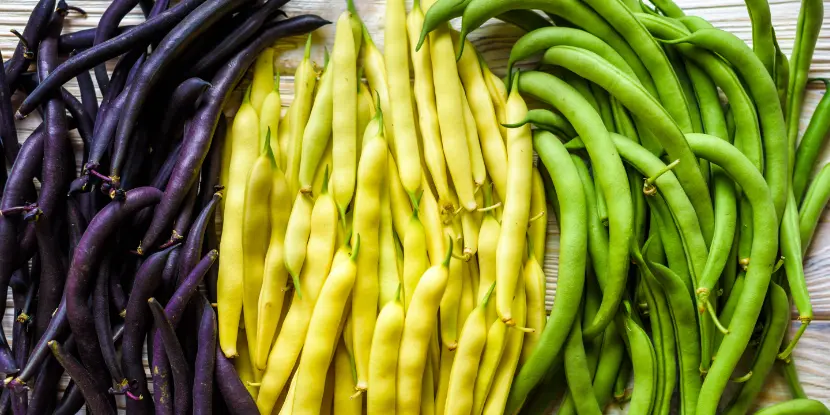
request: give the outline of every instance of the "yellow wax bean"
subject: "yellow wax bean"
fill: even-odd
[[[321,193],[324,183],[328,187],[329,176],[331,172],[333,163],[333,152],[331,140],[328,140],[328,143],[321,159],[317,166],[317,167],[312,184],[312,195],[318,195]]]
[[[279,152],[275,152],[275,154],[279,154],[279,160],[278,158],[280,168],[285,172],[287,168],[287,161],[291,139],[291,129],[290,125],[292,114],[296,105],[293,103],[297,102],[293,100],[287,109],[279,124],[278,135]]]
[[[541,334],[544,329],[546,321],[545,300],[544,271],[535,256],[530,256],[525,263],[524,268],[523,275],[527,301],[526,322],[526,327],[534,330],[534,332],[525,334],[520,360],[520,364],[524,363],[529,356],[536,348],[541,338]]]
[[[294,410],[294,405],[296,394],[297,376],[298,375],[294,374],[291,379],[287,393],[285,399],[281,408],[278,415],[291,415]]]
[[[398,359],[398,355],[405,318],[405,313],[400,298],[400,289],[397,297],[385,305],[379,314],[372,342],[369,370],[369,387],[367,391],[367,414],[394,414],[396,409],[396,378]]]
[[[334,375],[335,362],[333,357],[332,362],[329,366],[326,378],[326,382],[320,410],[320,415],[329,415],[333,414],[333,408],[335,373]],[[339,340],[335,343],[339,343]]]
[[[480,61],[483,76],[495,110],[495,114],[499,124],[499,127],[503,141],[506,141],[507,133],[507,128],[502,125],[506,123],[506,112],[507,92],[503,82],[499,77],[492,73],[487,65],[482,61]]]
[[[259,122],[257,114],[250,102],[249,94],[246,95],[234,120],[232,136],[234,137],[232,153],[228,175],[228,185],[224,204],[222,237],[220,241],[220,252],[217,287],[219,343],[223,352],[230,358],[237,357],[236,345],[239,323],[242,311],[243,289],[243,279],[239,277],[240,271],[244,269],[243,258],[242,230],[247,180],[249,172],[259,153],[259,139],[258,134]]]
[[[461,249],[458,243],[454,243],[454,248],[453,257],[450,261],[448,282],[441,302],[440,311],[440,322],[441,340],[443,345],[446,349],[453,350],[457,347],[458,333],[458,319],[459,309],[463,287],[463,260],[456,258],[461,255]],[[456,241],[456,234],[451,230],[445,228],[447,233]]]
[[[543,181],[537,167],[532,170],[531,202],[530,207],[530,216],[535,218],[530,224],[527,232],[530,244],[533,254],[540,262],[544,260],[546,245],[548,217],[545,191]]]
[[[483,213],[477,210],[472,212],[460,212],[463,237],[463,256],[468,260],[478,252],[479,234],[483,218]],[[476,200],[479,205],[483,205],[483,199],[482,192],[478,192],[476,195]]]
[[[408,309],[412,296],[423,273],[428,269],[430,265],[427,253],[427,248],[426,237],[423,225],[418,216],[418,211],[416,210],[408,222],[406,234],[403,240],[404,262],[402,278],[403,282],[404,302],[405,309]]]
[[[251,362],[247,341],[243,330],[239,329],[240,332],[238,345],[238,357],[233,360],[234,366],[240,379],[248,392],[250,393],[253,399],[257,399],[258,387],[251,385],[256,382],[254,369]]]
[[[278,136],[281,113],[281,97],[279,91],[279,74],[273,78],[271,91],[265,97],[260,110],[260,144],[264,143],[265,138],[269,130],[271,134],[270,147],[276,161],[279,163],[280,157],[280,149]]]
[[[483,413],[489,415],[499,415],[503,414],[506,402],[518,365],[525,333],[521,330],[513,329],[508,331],[505,348],[496,371],[490,390],[484,405]],[[525,311],[526,298],[523,279],[519,279],[518,285],[515,290],[514,307],[514,321],[519,328],[525,325]]]
[[[378,278],[381,189],[385,185],[383,172],[387,171],[387,158],[388,150],[384,134],[383,112],[379,112],[365,131],[364,145],[358,169],[354,206],[353,235],[361,235],[363,249],[358,261],[358,273],[353,300],[354,336],[354,349],[358,380],[357,386],[359,391],[365,391],[368,384],[368,370],[371,342],[378,310],[379,286]]]
[[[322,286],[332,266],[338,223],[337,210],[333,199],[329,193],[323,193],[317,199],[312,210],[310,235],[306,247],[307,255],[315,259],[304,264],[299,278],[302,282],[303,296],[299,296],[296,289],[289,309],[270,354],[257,401],[257,405],[261,413],[266,414],[271,412],[281,391],[286,384],[302,349],[310,318]]]
[[[304,56],[295,73],[294,86],[295,86],[293,107],[290,113],[291,119],[290,126],[290,138],[285,175],[292,193],[299,191],[299,174],[304,134],[311,112],[313,94],[317,80],[317,75],[309,58],[311,47],[311,36],[309,35],[307,42]]]
[[[436,106],[429,38],[424,40],[420,50],[416,50],[419,34],[424,22],[424,18],[419,1],[415,0],[406,22],[414,76],[414,98],[417,104],[418,122],[422,138],[424,160],[439,198],[441,207],[448,210],[453,208],[449,203],[449,183]]]
[[[499,315],[508,325],[512,324],[512,304],[517,280],[521,274],[522,256],[524,251],[529,217],[533,159],[532,138],[529,124],[521,127],[509,129],[507,137],[508,169],[508,178],[501,229],[496,259],[497,284],[496,293],[496,308]],[[527,107],[517,88],[513,88],[508,98],[506,110],[507,121],[512,123],[524,120],[527,114]]]
[[[492,213],[492,211],[488,211],[483,220],[479,235],[480,244],[477,256],[480,282],[477,297],[481,298],[488,286],[496,281],[496,254],[501,230],[501,226]],[[489,302],[487,309],[487,321],[492,322],[497,316],[495,302]]]
[[[391,202],[392,215],[395,231],[402,240],[405,236],[406,229],[409,219],[412,214],[412,207],[410,203],[410,199],[401,183],[397,165],[389,152],[387,168],[387,181],[390,194]]]
[[[332,186],[335,200],[342,216],[350,203],[354,194],[357,168],[357,98],[356,49],[350,21],[354,17],[350,12],[344,12],[338,19],[331,65],[335,75],[333,85],[333,102],[337,102],[337,110],[332,112],[333,154]]]
[[[274,162],[270,147],[270,132],[268,132],[259,157],[256,160],[249,174],[245,200],[243,226],[242,232],[243,262],[243,315],[249,349],[252,359],[257,358],[257,332],[259,316],[258,310],[264,275],[265,260],[268,249],[271,231],[270,215],[271,211],[270,203],[274,171],[272,167]],[[252,360],[252,364],[256,367],[256,362]]]
[[[280,320],[283,316],[282,312],[285,301],[285,292],[288,275],[284,262],[284,241],[288,220],[291,210],[289,190],[283,172],[278,168],[273,168],[270,208],[271,235],[265,260],[262,289],[258,301],[258,312],[257,341],[254,365],[258,370],[265,370],[270,349],[277,332],[277,328]]]
[[[462,289],[459,306],[458,323],[459,331],[462,331],[467,319],[476,307],[475,294],[473,290],[469,262],[466,261],[462,263]]]
[[[287,225],[284,244],[285,254],[285,266],[287,270],[292,277],[295,289],[301,298],[303,296],[302,283],[299,278],[300,272],[302,271],[306,256],[306,244],[309,239],[311,233],[313,208],[315,204],[311,197],[298,191],[296,195]]]
[[[427,241],[427,250],[429,255],[430,263],[433,265],[439,264],[446,250],[444,246],[445,240],[438,204],[428,186],[424,186],[419,209],[419,216],[423,224]]]
[[[349,353],[343,341],[339,341],[335,352],[334,361],[335,371],[334,369],[335,381],[333,409],[333,413],[339,415],[361,415],[362,411],[362,396],[351,397],[355,391],[356,383],[353,376],[352,361]],[[344,329],[344,334],[347,330],[348,329]]]
[[[496,319],[490,326],[487,332],[487,337],[479,367],[479,372],[476,378],[473,393],[473,401],[472,414],[477,415],[481,414],[487,397],[504,351],[507,341],[507,327],[501,319]]]
[[[362,58],[364,73],[368,82],[370,90],[375,92],[376,99],[379,99],[380,107],[384,114],[385,120],[384,131],[387,142],[393,154],[396,154],[393,113],[391,108],[388,84],[388,76],[383,55],[373,42],[364,24],[363,26],[363,39]]]
[[[411,302],[407,311],[399,354],[397,377],[397,392],[396,407],[398,415],[419,414],[421,409],[421,390],[430,342],[436,327],[437,314],[442,296],[446,287],[449,271],[449,262],[452,254],[451,239],[443,263],[433,266],[427,270],[421,278],[413,294]]]
[[[314,176],[332,134],[333,103],[332,99],[333,83],[333,72],[331,67],[327,67],[318,85],[318,91],[315,97],[307,125],[303,134],[299,171],[300,192],[311,193]]]
[[[449,415],[453,413],[446,411],[447,396],[449,391],[449,384],[452,367],[457,351],[444,349],[441,354],[439,381],[435,398],[436,402],[436,415],[440,415],[445,414]]]
[[[395,239],[393,225],[393,218],[390,197],[390,186],[381,186],[380,209],[379,246],[379,259],[378,274],[379,286],[378,309],[383,309],[384,306],[395,298],[401,280],[400,274],[401,270],[398,266],[398,243]]]
[[[257,113],[261,115],[261,110],[266,97],[273,89],[274,69],[273,65],[274,55],[274,49],[269,47],[264,50],[257,58],[254,64],[253,71],[253,78],[251,86],[251,103]]]
[[[362,140],[363,138],[361,133],[365,131],[370,121],[375,115],[375,110],[376,104],[371,92],[363,81],[358,77],[357,111],[357,127],[356,131],[358,132],[356,142],[356,157],[358,160],[362,151]]]
[[[465,128],[466,137],[470,158],[473,182],[476,187],[480,187],[485,181],[487,174],[481,146],[479,140],[479,134],[477,130],[475,119],[466,96],[463,89],[461,91],[461,99],[463,115],[463,121]]]
[[[434,384],[433,377],[433,366],[431,361],[427,359],[421,392],[421,415],[435,415],[435,410]]]

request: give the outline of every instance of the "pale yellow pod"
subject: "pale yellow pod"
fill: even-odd
[[[461,91],[461,99],[463,115],[463,121],[465,128],[466,137],[470,158],[473,182],[477,188],[484,184],[487,174],[485,163],[482,153],[482,149],[479,140],[479,134],[477,130],[476,123],[466,95],[463,89]]]
[[[337,110],[333,111],[332,126],[333,157],[332,186],[336,203],[342,215],[346,210],[351,201],[354,194],[357,168],[357,153],[356,149],[358,137],[357,124],[357,58],[354,39],[352,32],[350,20],[353,16],[348,12],[343,12],[338,19],[335,37],[335,42],[330,64],[335,75],[333,85],[333,102],[337,102]]]
[[[244,330],[239,329],[238,357],[232,360],[236,371],[239,377],[249,394],[255,399],[257,399],[258,389],[257,387],[253,385],[256,381],[254,368],[251,364],[250,355],[246,338],[244,334]]]
[[[308,256],[315,259],[304,264],[299,278],[302,282],[302,298],[295,289],[291,305],[281,326],[279,333],[270,353],[257,400],[257,405],[261,413],[271,413],[279,395],[285,386],[299,356],[308,328],[308,324],[319,294],[329,272],[333,261],[338,224],[337,208],[330,194],[324,193],[319,196],[314,204],[311,217],[311,229],[306,248]]]
[[[274,153],[279,155],[278,159],[280,168],[285,172],[287,168],[287,161],[291,139],[291,130],[290,123],[293,111],[296,106],[294,103],[297,101],[293,101],[288,107],[278,126],[278,133],[277,138],[279,149],[279,151]]]
[[[296,373],[291,377],[291,380],[289,386],[285,399],[279,412],[279,415],[290,415],[293,413],[293,409],[296,395],[297,376]]]
[[[271,345],[275,337],[285,301],[285,292],[288,275],[284,262],[284,240],[288,221],[291,210],[290,196],[283,172],[278,168],[274,168],[272,179],[270,206],[271,235],[265,259],[262,288],[258,302],[258,313],[261,318],[258,319],[256,352],[254,358],[254,366],[260,370],[265,370]]]
[[[332,171],[333,161],[333,146],[331,140],[328,140],[328,143],[318,164],[317,167],[312,184],[312,195],[318,195],[321,193],[324,183],[329,187],[330,176]]]
[[[499,315],[508,325],[512,324],[512,305],[516,283],[521,274],[522,264],[522,256],[525,251],[526,237],[530,207],[530,191],[532,179],[533,159],[532,139],[530,126],[526,124],[522,127],[509,129],[506,144],[508,156],[508,180],[502,216],[502,224],[496,259],[497,286],[496,291],[496,308]],[[524,120],[527,114],[527,107],[517,88],[512,89],[507,101],[506,114],[508,122],[515,123]]]
[[[398,267],[398,243],[395,238],[394,232],[392,208],[390,198],[390,186],[382,186],[380,201],[379,256],[378,277],[379,285],[378,308],[382,310],[387,303],[394,300],[401,283],[401,268]]]
[[[435,415],[435,407],[433,366],[431,360],[427,360],[423,380],[421,392],[421,415]]]
[[[436,330],[438,309],[447,283],[451,250],[449,249],[443,262],[428,269],[421,278],[413,294],[411,303],[407,311],[399,354],[397,377],[397,393],[396,406],[398,415],[416,415],[420,413],[421,407],[421,388],[423,384],[424,369],[426,365],[431,338]]]
[[[321,78],[308,121],[307,125],[303,133],[302,148],[300,157],[299,176],[300,192],[311,193],[315,173],[328,145],[332,132],[333,102],[332,97],[334,72],[328,67]]]
[[[483,76],[495,110],[495,114],[499,123],[499,127],[503,141],[506,141],[507,133],[507,128],[503,126],[506,122],[506,111],[507,91],[503,81],[499,77],[492,73],[487,65],[482,61],[480,61]]]
[[[440,357],[441,353],[440,332],[438,325],[435,325],[429,344],[428,357],[433,369],[433,385],[436,391],[440,378]]]
[[[534,168],[532,172],[531,202],[530,207],[530,217],[535,219],[530,223],[528,230],[528,237],[533,254],[540,262],[544,260],[546,248],[548,217],[547,208],[546,197],[543,180],[539,172],[538,168]]]
[[[273,90],[274,78],[274,69],[273,65],[274,55],[274,49],[269,47],[264,50],[260,54],[255,61],[253,69],[253,78],[251,86],[251,104],[260,116],[262,115],[262,107],[267,95]]]
[[[410,219],[407,228],[406,235],[403,240],[404,261],[402,278],[403,284],[402,286],[404,295],[404,306],[407,310],[413,294],[422,275],[430,266],[429,259],[427,255],[427,245],[424,227],[420,220],[416,211]]]
[[[308,242],[312,225],[312,213],[315,202],[309,196],[297,191],[287,225],[284,247],[285,247],[285,266],[301,296],[303,295],[302,286],[297,287],[299,280],[299,275],[302,269],[306,256],[306,243]]]
[[[479,234],[483,219],[484,213],[477,210],[472,212],[460,212],[463,237],[463,251],[462,253],[465,258],[470,258],[478,252]],[[484,192],[478,192],[476,195],[476,200],[479,205],[483,205],[484,201],[482,194]]]
[[[356,258],[360,253],[360,237],[358,236],[350,260],[342,262],[332,269],[322,288],[308,324],[308,328],[297,372],[297,388],[294,399],[293,414],[300,415],[304,414],[313,415],[319,414],[325,386],[325,377],[333,355],[340,332],[331,328],[339,327],[344,315],[345,308],[355,282],[357,269]]]
[[[526,294],[526,327],[535,331],[525,334],[520,360],[520,364],[523,364],[535,349],[541,339],[541,335],[546,323],[545,299],[544,276],[544,272],[539,262],[534,256],[530,256],[525,263],[524,268],[523,275]]]
[[[317,74],[310,59],[311,41],[311,35],[308,35],[304,57],[295,71],[294,86],[294,100],[292,104],[291,121],[289,126],[290,130],[290,137],[286,168],[284,169],[288,183],[292,193],[299,191],[299,173],[304,134],[311,111],[313,94],[317,80]]]
[[[473,259],[467,262],[469,269],[470,273],[470,277],[472,285],[471,286],[474,299],[479,290],[480,284],[480,275],[478,267],[478,263],[476,258],[471,258]]]
[[[243,316],[252,363],[256,368],[257,346],[257,332],[259,316],[259,299],[262,289],[265,266],[265,260],[268,249],[271,231],[270,217],[271,213],[270,199],[273,179],[273,159],[270,153],[270,137],[263,144],[263,152],[256,160],[249,175],[246,192],[242,233],[243,261]]]
[[[468,414],[472,411],[475,381],[477,376],[487,335],[487,329],[484,302],[472,311],[464,324],[454,362],[451,370],[445,409],[445,413],[452,414]]]
[[[433,265],[439,264],[442,260],[446,249],[444,245],[446,240],[444,235],[442,222],[438,204],[428,186],[424,186],[419,209],[419,216],[423,224],[427,241],[427,250],[429,255],[430,263]]]
[[[465,325],[467,320],[476,307],[475,293],[473,289],[470,267],[470,261],[466,261],[462,263],[462,291],[459,305],[458,320],[459,336],[463,335],[462,330]]]
[[[371,119],[375,117],[376,112],[375,111],[376,103],[374,102],[374,98],[365,83],[358,79],[357,112],[357,127],[356,154],[358,161],[362,150],[362,142],[363,138],[362,134],[366,129]]]
[[[440,322],[441,342],[445,349],[453,350],[457,347],[458,335],[458,317],[463,287],[463,260],[456,258],[461,255],[461,250],[458,243],[454,243],[453,257],[450,262],[449,267],[449,276],[447,285],[441,303],[440,310]],[[456,240],[456,236],[449,228],[445,228],[445,233]]]
[[[406,22],[414,76],[414,97],[416,104],[422,142],[424,160],[437,193],[441,208],[448,210],[453,209],[449,202],[449,181],[441,136],[435,99],[435,88],[433,79],[431,49],[429,38],[425,39],[420,49],[416,51],[419,35],[424,22],[424,17],[420,4],[416,1],[407,17]]]
[[[496,319],[489,327],[487,334],[487,338],[480,362],[478,375],[476,377],[473,394],[473,404],[471,413],[474,415],[480,415],[484,407],[485,401],[488,395],[505,348],[507,341],[508,328],[501,319]]]
[[[518,364],[525,335],[523,331],[515,329],[508,329],[506,345],[495,374],[494,379],[484,405],[483,413],[489,415],[503,415],[506,403]],[[514,311],[514,321],[517,327],[525,326],[525,312],[526,298],[523,279],[519,279],[518,285],[515,291],[515,296],[513,305]]]
[[[477,256],[480,282],[477,297],[480,298],[484,295],[488,287],[496,281],[496,254],[499,241],[499,236],[501,232],[501,226],[492,213],[487,211],[483,220],[479,235],[480,244]],[[495,301],[488,302],[487,312],[488,322],[492,322],[497,317]]]
[[[396,379],[399,349],[404,325],[405,315],[404,309],[399,296],[385,305],[379,314],[372,342],[369,370],[369,387],[367,391],[367,413],[380,415],[389,414],[394,414],[396,409]]]
[[[243,289],[243,279],[239,277],[240,271],[244,269],[243,260],[242,230],[247,179],[251,168],[259,154],[259,120],[247,93],[233,122],[233,145],[228,174],[228,180],[224,202],[222,237],[220,241],[220,252],[217,287],[219,344],[226,356],[230,358],[236,357],[237,353],[236,346],[239,323],[242,311]]]
[[[343,341],[339,341],[335,352],[334,361],[334,367],[335,385],[334,390],[333,413],[339,415],[362,415],[362,403],[363,399],[362,395],[352,397],[355,391],[356,383],[353,377],[351,357]],[[346,327],[344,334],[348,331]]]
[[[483,75],[480,63],[474,47],[469,41],[465,40],[462,55],[458,62],[458,69],[464,88],[477,128],[482,153],[487,172],[493,183],[498,194],[504,196],[507,182],[507,156],[499,119],[496,115],[496,111]]]
[[[351,359],[353,359],[354,354],[353,343],[354,345],[353,336],[354,329],[353,322],[353,315],[350,311],[347,316],[342,335],[343,339],[343,343],[346,348]],[[353,385],[351,393],[354,393],[354,387]]]
[[[265,97],[260,110],[260,144],[263,144],[269,130],[271,134],[270,146],[276,160],[279,164],[281,150],[279,144],[278,134],[281,115],[281,97],[279,91],[279,75],[274,77],[272,89]]]
[[[451,350],[443,349],[441,354],[439,380],[435,398],[436,402],[436,415],[451,414],[450,412],[446,411],[446,406],[449,389],[449,384],[452,366],[454,362],[457,350]]]
[[[412,215],[412,209],[411,200],[408,196],[399,178],[397,165],[390,152],[388,157],[387,170],[387,181],[390,194],[391,202],[392,215],[395,231],[400,239],[405,238],[406,229],[409,219]]]
[[[389,96],[394,131],[396,160],[399,166],[401,182],[409,195],[415,200],[421,187],[421,172],[420,153],[416,131],[410,86],[409,52],[408,54],[405,0],[387,0],[386,5],[384,32],[384,55],[387,73],[387,86],[394,93]]]
[[[336,361],[333,358],[328,370],[326,377],[326,382],[320,410],[320,415],[329,415],[333,414],[333,405],[335,381],[335,375],[334,370]],[[339,338],[336,343],[340,343]]]
[[[363,150],[358,168],[357,181],[354,204],[353,231],[353,241],[357,234],[361,236],[362,252],[358,259],[358,276],[355,286],[352,311],[354,320],[354,349],[358,380],[358,390],[366,391],[368,381],[368,371],[369,357],[373,332],[378,310],[379,286],[378,276],[379,258],[380,207],[381,189],[385,184],[384,174],[377,173],[387,171],[387,144],[383,134],[383,113],[378,113],[375,121],[371,122],[366,132],[367,136],[371,134],[375,138],[365,138]]]
[[[388,76],[383,55],[377,47],[365,27],[363,25],[362,34],[363,46],[361,50],[364,74],[368,82],[369,89],[374,92],[373,96],[379,97],[380,108],[384,114],[385,120],[384,133],[389,146],[393,154],[396,154],[395,138],[394,131],[394,115],[390,103],[390,95],[388,87]]]

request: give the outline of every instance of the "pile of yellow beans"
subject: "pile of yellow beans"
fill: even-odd
[[[501,124],[525,121],[529,109],[517,91],[508,95],[503,83],[479,58],[473,46],[445,25],[429,34],[420,48],[416,48],[429,0],[406,11],[403,0],[386,1],[384,52],[380,52],[352,6],[336,22],[334,47],[322,66],[310,61],[311,37],[294,76],[294,99],[282,116],[278,74],[274,74],[274,49],[264,51],[253,68],[253,80],[228,128],[222,180],[224,191],[217,296],[220,347],[235,366],[262,414],[334,414],[503,413],[516,368],[535,348],[545,324],[545,277],[541,266],[546,246],[547,210],[543,180],[534,166],[530,125],[505,130]],[[459,61],[454,57],[466,41]]]

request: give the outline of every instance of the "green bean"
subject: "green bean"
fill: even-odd
[[[787,383],[790,394],[794,399],[806,399],[807,397],[802,385],[801,385],[795,365],[791,357],[782,361],[780,360],[779,366],[781,369]]]
[[[728,143],[718,138],[702,134],[686,134],[687,139],[695,154],[723,168],[743,190],[745,195],[752,205],[753,215],[753,243],[744,287],[741,293],[735,313],[728,327],[729,332],[724,338],[702,387],[697,409],[699,415],[715,414],[718,402],[731,375],[749,342],[755,322],[758,318],[762,304],[760,300],[765,295],[770,279],[776,257],[778,236],[777,218],[771,192],[764,179],[747,158]]]
[[[559,225],[560,229],[560,261],[559,265],[556,298],[547,323],[536,348],[518,372],[513,382],[507,402],[507,413],[513,413],[519,409],[531,391],[537,385],[562,349],[568,334],[560,327],[570,327],[574,322],[582,295],[586,268],[587,236],[587,228],[586,224],[587,212],[585,198],[577,171],[567,151],[557,138],[548,132],[536,131],[533,139],[535,151],[539,154],[539,158],[551,174],[560,207]],[[520,79],[520,88],[525,79],[529,74],[525,74]]]
[[[684,290],[684,285],[678,276],[670,269],[660,264],[649,262],[647,266],[665,291],[671,317],[674,323],[674,331],[678,350],[677,355],[679,367],[680,414],[694,414],[701,386],[699,367],[701,360],[699,334],[697,328],[694,304]]]
[[[793,190],[796,200],[801,203],[816,161],[819,157],[820,151],[826,139],[828,130],[830,132],[830,95],[825,92],[810,120],[810,121],[798,147],[795,158],[795,163],[792,182]],[[827,91],[830,81],[822,79]]]
[[[521,76],[518,83],[520,91],[534,96],[558,109],[571,123],[584,140],[595,174],[599,181],[609,209],[609,248],[605,287],[602,305],[593,323],[585,329],[583,335],[589,338],[599,335],[612,320],[624,292],[629,262],[627,250],[632,238],[633,209],[623,164],[598,114],[590,109],[590,104],[571,87],[561,80],[551,75],[540,72],[528,72]]]
[[[628,355],[624,353],[623,360],[620,365],[614,384],[614,400],[621,403],[631,398],[626,393],[627,386],[630,380],[632,367],[631,361]]]
[[[787,57],[781,49],[773,28],[772,30],[774,45],[776,53],[775,58],[775,64],[773,74],[773,76],[781,105],[785,109],[787,108],[788,90],[787,92],[790,76],[790,72],[789,61]]]
[[[665,46],[664,50],[676,74],[689,109],[692,132],[703,132],[703,128],[700,111],[701,104],[698,103],[690,76],[686,68],[685,63],[676,48],[672,46]],[[709,177],[704,170],[704,177]]]
[[[683,137],[680,129],[659,103],[631,78],[594,53],[582,49],[565,46],[558,46],[548,49],[541,62],[563,67],[603,87],[624,105],[659,137],[664,148],[672,159],[679,159],[680,163],[675,171],[685,190],[690,195],[707,241],[711,239],[713,227],[713,213],[711,200],[705,181],[695,159]]]
[[[780,245],[781,253],[784,259],[784,265],[787,282],[794,304],[799,313],[798,319],[801,325],[791,341],[779,355],[780,360],[789,356],[813,318],[813,311],[809,292],[807,288],[803,266],[801,239],[799,234],[800,228],[798,208],[792,191],[790,191],[787,205],[781,225],[780,236]]]
[[[596,189],[586,164],[580,157],[573,155],[572,158],[573,162],[576,167],[584,191],[587,207],[588,248],[588,252],[590,256],[592,267],[597,277],[600,287],[604,288],[607,282],[606,275],[608,260],[608,234],[607,229],[601,224],[596,206]]]
[[[736,235],[733,239],[733,243],[722,275],[719,281],[721,290],[720,301],[720,309],[725,304],[732,291],[737,278],[738,266],[738,253],[737,255],[739,237],[738,239],[737,235],[740,231],[740,230],[736,228]]]
[[[830,198],[830,164],[826,164],[815,177],[813,181],[810,185],[803,200],[799,215],[799,229],[802,252],[806,253],[811,243],[820,218]]]
[[[611,400],[616,380],[625,352],[624,345],[615,324],[609,324],[605,331],[598,363],[594,376],[593,385],[594,394],[601,408],[605,408]]]
[[[532,10],[511,10],[498,15],[497,18],[502,21],[513,25],[528,32],[542,28],[551,26],[552,23],[539,14]]]
[[[740,298],[743,288],[745,280],[745,276],[742,272],[736,279],[730,294],[726,299],[726,301],[720,311],[719,320],[723,324],[729,326]],[[724,334],[720,332],[715,332],[714,349],[717,352],[723,339]]]
[[[571,395],[579,398],[573,400],[577,413],[581,415],[603,414],[592,392],[592,376],[589,370],[583,342],[581,318],[576,320],[571,329],[564,352],[564,358],[565,372],[569,388]]]
[[[685,14],[681,8],[672,0],[652,0],[651,3],[655,5],[658,10],[664,15],[671,18],[679,18],[685,16]]]
[[[655,216],[660,237],[661,244],[664,248],[668,266],[675,272],[686,287],[687,291],[687,295],[691,296],[694,291],[694,286],[689,273],[689,269],[682,242],[669,209],[662,195],[658,193],[651,196],[646,199],[650,208],[651,213]]]
[[[771,14],[769,4],[767,0],[745,0],[746,6],[751,20],[752,34],[752,43],[754,53],[764,66],[769,74],[773,74],[775,58],[775,49],[772,30]]]
[[[797,140],[799,123],[811,62],[823,21],[824,13],[824,5],[822,0],[802,0],[797,23],[795,40],[790,61],[786,111],[788,123],[787,132],[790,149],[794,149]]]
[[[563,117],[559,114],[546,109],[533,109],[528,111],[526,118],[522,122],[503,125],[508,128],[515,128],[530,123],[542,129],[556,133],[560,133],[565,138],[572,138],[577,135],[571,124]]]
[[[740,39],[731,33],[716,29],[700,29],[684,39],[665,41],[670,44],[687,42],[704,48],[719,54],[740,73],[755,101],[760,120],[766,165],[764,176],[773,197],[776,215],[779,221],[782,217],[786,203],[790,171],[794,154],[788,157],[786,134],[786,127],[783,114],[774,83],[770,75],[758,59]]]
[[[764,385],[768,374],[776,360],[776,355],[786,330],[789,318],[789,303],[786,292],[777,284],[771,281],[767,297],[768,309],[768,318],[764,327],[764,333],[750,370],[752,374],[750,378],[741,385],[740,392],[736,395],[725,413],[727,415],[737,415],[746,413]]]
[[[630,310],[631,305],[625,302],[627,313],[621,313],[617,319],[618,329],[625,334],[623,338],[627,339],[626,344],[631,359],[634,377],[634,385],[628,412],[634,414],[645,414],[650,413],[653,407],[655,394],[655,353],[654,348],[646,332],[633,319]]]
[[[757,412],[756,415],[794,415],[798,414],[811,415],[825,415],[830,414],[830,410],[820,401],[809,399],[795,399],[769,406]]]
[[[600,115],[607,129],[611,132],[616,132],[614,119],[612,111],[611,99],[606,91],[595,84],[591,83],[588,85],[594,97],[598,104]]]

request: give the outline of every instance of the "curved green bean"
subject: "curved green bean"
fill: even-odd
[[[821,215],[830,199],[830,164],[826,164],[815,177],[813,181],[808,188],[800,209],[799,218],[799,229],[802,252],[806,253],[811,243]]]
[[[579,175],[584,191],[587,207],[588,245],[588,252],[590,256],[592,267],[599,283],[600,287],[604,288],[606,283],[606,276],[608,260],[608,235],[607,230],[601,223],[596,207],[596,188],[587,166],[581,158],[572,154],[572,159]]]
[[[574,138],[577,134],[572,125],[562,115],[546,109],[533,109],[528,111],[525,119],[520,122],[512,124],[504,124],[505,127],[510,128],[520,127],[528,123],[530,123],[542,129],[556,133],[561,133],[564,138]]]
[[[803,258],[800,234],[800,228],[798,208],[792,191],[790,191],[787,205],[781,225],[780,236],[780,247],[784,262],[785,272],[790,293],[799,315],[798,319],[801,323],[799,329],[786,347],[779,355],[780,360],[789,356],[813,318],[813,310],[803,268]]]
[[[794,399],[789,401],[784,402],[769,406],[757,412],[756,415],[795,415],[799,414],[808,415],[825,415],[830,414],[830,410],[820,401],[809,399]]]
[[[634,320],[629,312],[619,316],[617,320],[618,327],[625,335],[627,348],[630,355],[633,368],[634,384],[628,411],[633,414],[649,414],[654,405],[655,389],[654,374],[656,370],[655,363],[656,358],[654,348],[646,332]],[[626,309],[630,311],[630,305],[626,303]]]
[[[830,132],[830,94],[825,93],[820,101],[812,116],[799,145],[796,152],[792,183],[793,188],[793,192],[797,202],[801,203],[816,161],[819,157],[820,151],[826,139],[828,130]],[[825,91],[827,91],[830,81],[821,79],[825,85]]]
[[[822,0],[802,0],[797,23],[795,41],[789,67],[789,76],[787,90],[787,100],[786,111],[788,123],[787,132],[790,149],[794,149],[798,134],[800,117],[812,59],[824,17],[824,4]]]
[[[755,54],[767,70],[769,74],[773,75],[774,69],[774,63],[776,59],[776,50],[773,37],[771,16],[769,4],[767,0],[744,0],[751,20],[752,34],[752,47]]]
[[[564,352],[564,357],[565,372],[570,392],[572,396],[579,397],[572,400],[577,413],[581,415],[603,414],[593,393],[592,382],[592,375],[589,370],[584,346],[580,319],[578,319],[572,326]]]

